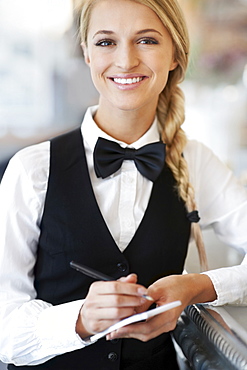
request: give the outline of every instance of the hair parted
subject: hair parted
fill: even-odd
[[[163,143],[166,143],[166,162],[172,172],[177,184],[177,190],[179,195],[184,201],[188,211],[189,212],[196,210],[194,190],[189,180],[189,175],[187,163],[182,154],[187,141],[187,137],[181,126],[184,122],[185,116],[184,94],[179,85],[184,79],[188,64],[189,44],[189,40],[187,28],[183,13],[177,1],[178,0],[125,0],[135,2],[146,6],[153,10],[167,29],[173,41],[174,51],[174,58],[178,64],[174,70],[170,71],[167,83],[160,95],[157,107],[157,115],[160,126]],[[75,0],[75,6],[76,10],[80,15],[80,33],[81,39],[87,46],[87,37],[92,9],[99,0]],[[206,255],[200,227],[198,223],[192,223],[192,231],[199,253],[200,263],[202,270],[208,269]]]

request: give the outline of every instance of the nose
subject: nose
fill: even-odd
[[[134,45],[129,44],[125,44],[119,45],[116,52],[116,58],[115,63],[117,67],[123,69],[121,70],[129,71],[136,67],[139,63],[139,59],[137,49],[136,51]]]

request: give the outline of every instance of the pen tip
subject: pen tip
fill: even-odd
[[[154,301],[154,300],[151,296],[147,295],[143,295],[144,298],[150,301]]]

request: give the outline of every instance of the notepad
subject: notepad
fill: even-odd
[[[130,324],[142,321],[174,308],[179,306],[181,305],[181,301],[177,300],[163,305],[147,311],[137,314],[131,316],[126,318],[111,326],[103,331],[83,340],[86,344],[90,344],[94,343],[100,339],[113,331]]]

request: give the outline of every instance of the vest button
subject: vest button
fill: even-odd
[[[117,266],[118,270],[122,272],[125,272],[127,269],[127,265],[124,263],[118,263]]]
[[[108,358],[111,362],[115,362],[118,358],[118,357],[117,353],[113,352],[111,352],[108,354]]]

